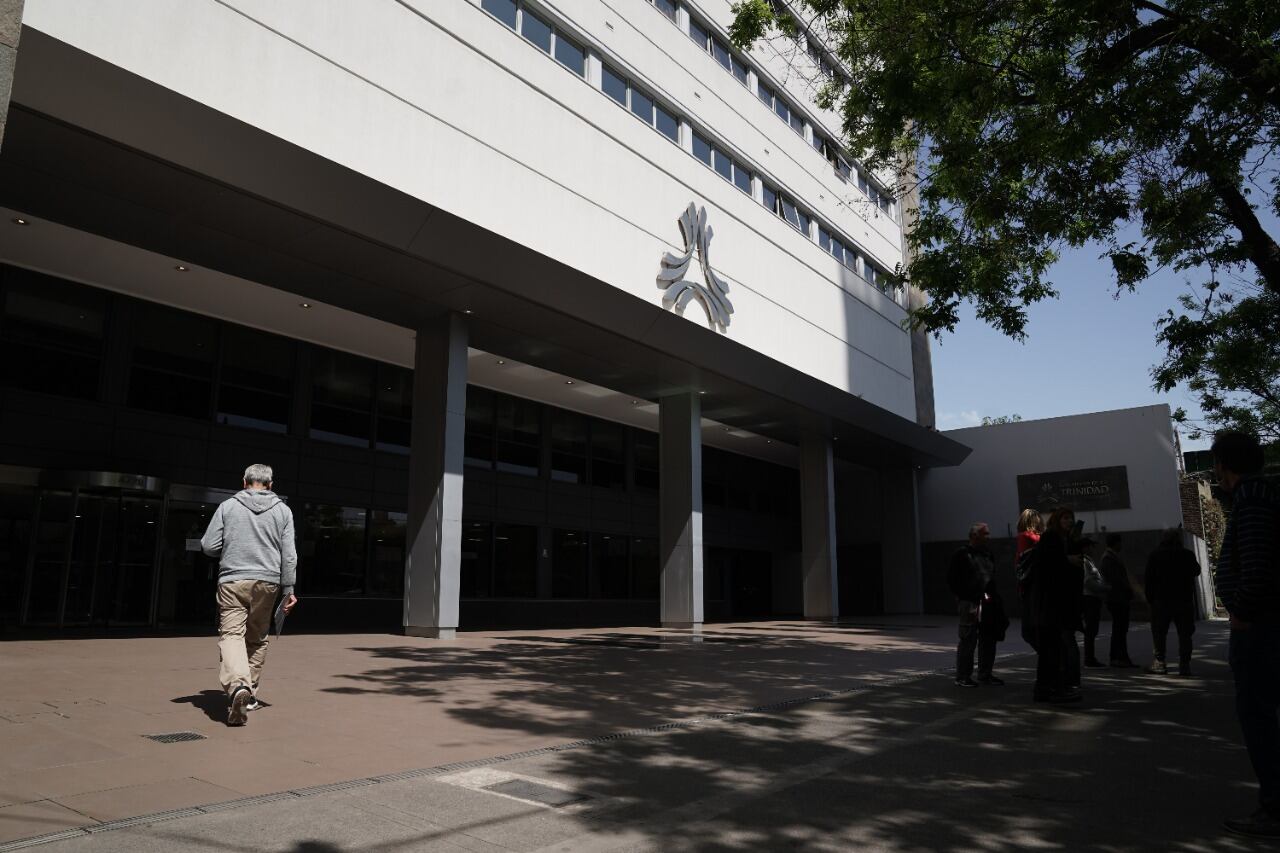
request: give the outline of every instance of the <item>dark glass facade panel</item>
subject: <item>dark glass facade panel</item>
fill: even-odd
[[[693,152],[696,157],[704,162],[706,165],[711,166],[713,161],[712,147],[709,142],[698,134],[694,132],[693,137]]]
[[[602,534],[591,534],[591,562],[599,597],[606,599],[627,599],[630,595],[630,586],[628,552],[629,537],[620,535]]]
[[[621,490],[626,488],[626,427],[616,423],[602,420],[592,420],[591,425],[591,484],[597,487]]]
[[[583,48],[567,38],[561,33],[557,31],[555,43],[555,58],[567,68],[580,76],[585,76],[586,64],[586,53]]]
[[[104,292],[12,267],[0,267],[3,283],[3,317],[0,323],[0,375],[7,386],[83,399],[96,399],[99,391],[107,300]]]
[[[710,36],[707,30],[695,20],[690,20],[689,25],[689,34],[691,39],[703,50],[708,50],[708,46],[710,42]]]
[[[677,17],[677,6],[675,0],[653,0],[655,7],[674,22]]]
[[[758,82],[757,87],[757,92],[758,96],[763,103],[772,108],[774,101],[774,95],[771,89],[762,82]]]
[[[517,6],[514,0],[482,0],[481,7],[492,14],[508,26],[514,30],[517,24]]]
[[[61,599],[74,523],[73,502],[75,497],[69,492],[45,491],[40,497],[26,622],[37,624],[56,624],[60,619]]]
[[[494,524],[493,550],[493,593],[495,597],[510,598],[531,598],[537,596],[538,552],[538,530],[536,526],[509,524]]]
[[[492,525],[487,522],[474,522],[463,519],[462,528],[460,579],[460,597],[467,599],[488,598],[492,596],[493,586],[493,552]]]
[[[365,592],[366,512],[365,508],[306,503],[298,525],[299,577],[298,584],[301,595],[362,596]]]
[[[376,449],[406,454],[410,451],[413,384],[413,372],[407,369],[379,362],[377,369],[377,414],[375,443]]]
[[[349,445],[365,447],[369,446],[372,421],[374,377],[374,362],[338,351],[316,348],[312,354],[312,391],[310,437]]]
[[[727,46],[717,39],[713,41],[713,54],[715,59],[727,70],[732,70],[731,56]]]
[[[132,350],[128,403],[133,408],[208,420],[211,409],[214,368],[217,356],[219,323],[196,315],[147,303],[138,303],[134,306],[131,338]]]
[[[660,575],[659,544],[657,538],[633,537],[631,541],[630,555],[632,580],[631,599],[658,599],[660,594]]]
[[[501,471],[535,477],[540,473],[541,440],[541,405],[535,402],[506,395],[498,395],[496,401],[495,435],[496,439],[497,469]]]
[[[633,430],[632,435],[632,449],[634,485],[638,489],[656,491],[659,487],[659,435],[643,430]]]
[[[466,392],[466,421],[464,442],[465,464],[469,466],[490,469],[494,466],[494,391],[469,385]]]
[[[733,166],[733,182],[743,193],[751,195],[751,176],[749,171],[739,164],[735,162]]]
[[[748,82],[748,69],[746,65],[735,57],[731,57],[731,71],[734,77],[745,86]]]
[[[722,152],[717,149],[715,152],[714,163],[715,170],[723,177],[727,180],[732,181],[733,171],[733,164],[731,159]]]
[[[625,79],[608,65],[604,65],[602,69],[602,88],[604,93],[621,105],[625,107],[627,103],[627,83]]]
[[[219,377],[217,422],[228,425],[246,427],[283,434],[288,432],[291,411],[296,345],[289,340],[228,323],[222,330],[222,362]]]
[[[0,589],[5,590],[0,596],[0,625],[13,624],[18,621],[25,588],[27,562],[36,497],[33,489],[14,486],[0,486]]]
[[[374,509],[369,516],[370,553],[367,590],[368,596],[385,597],[398,597],[403,595],[405,570],[407,517],[406,513]]]
[[[551,25],[531,12],[528,8],[524,8],[521,17],[521,34],[529,41],[545,52],[551,53]]]
[[[584,531],[552,530],[552,597],[560,599],[576,599],[588,597],[588,538]]]
[[[769,210],[781,216],[778,203],[779,197],[777,192],[766,185],[763,188],[763,205]]]
[[[552,409],[550,413],[552,446],[552,479],[564,482],[585,484],[587,480],[588,455],[587,418],[577,413],[560,409]]]
[[[725,480],[727,464],[726,453],[715,448],[704,446],[702,450],[702,477],[703,501],[705,506],[721,507],[726,505],[726,484]]]

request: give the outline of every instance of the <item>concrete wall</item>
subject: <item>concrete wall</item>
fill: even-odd
[[[0,0],[0,144],[2,144],[17,58],[17,53],[23,17],[23,0]]]
[[[899,326],[905,309],[847,270],[765,208],[482,11],[477,3],[375,0],[354,7],[336,0],[195,0],[180,4],[159,0],[28,0],[25,24],[155,83],[521,243],[656,305],[662,298],[655,281],[661,256],[681,245],[676,219],[692,199],[706,205],[715,236],[709,252],[716,270],[730,281],[735,314],[728,335],[736,341],[907,418],[916,418],[910,338]],[[641,3],[621,11],[594,0],[564,0],[553,7],[569,31],[679,111],[713,130],[741,156],[814,212],[841,229],[890,270],[900,258],[900,229],[891,220],[845,200],[858,192],[839,182],[812,148],[659,13]],[[148,148],[165,130],[147,126],[126,142]],[[708,16],[728,21],[727,3],[708,3]],[[693,309],[688,321],[706,323]]]
[[[1012,611],[1017,613],[1013,574],[1014,539],[1018,514],[1017,477],[1021,474],[1114,466],[1126,466],[1131,508],[1077,513],[1085,523],[1085,533],[1098,542],[1092,556],[1101,558],[1104,532],[1120,532],[1125,537],[1122,555],[1139,598],[1135,606],[1135,618],[1146,618],[1141,579],[1148,554],[1156,547],[1162,530],[1182,523],[1179,481],[1169,408],[1161,405],[949,431],[948,435],[974,449],[960,467],[921,471],[920,502],[924,604],[926,612],[954,613],[954,603],[946,583],[946,566],[953,552],[965,543],[969,526],[978,520],[990,524],[997,569],[997,583]],[[1208,584],[1208,567],[1202,558],[1205,580]]]
[[[1182,518],[1178,486],[1179,478],[1168,406],[1153,406],[949,431],[947,435],[974,449],[963,465],[922,471],[920,503],[922,542],[963,540],[971,523],[985,520],[991,527],[993,537],[1014,536],[1018,513],[1017,477],[1022,474],[1113,466],[1127,467],[1131,508],[1078,514],[1087,531],[1157,530],[1180,525]]]

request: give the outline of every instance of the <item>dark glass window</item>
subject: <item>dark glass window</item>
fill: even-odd
[[[5,283],[3,320],[0,326],[0,355],[3,359],[0,375],[7,386],[85,399],[96,399],[98,395],[107,300],[104,292],[15,268],[5,267],[2,274]]]
[[[731,159],[718,149],[714,153],[714,167],[717,172],[727,180],[732,181],[733,169],[733,165]]]
[[[0,624],[16,624],[19,618],[26,578],[27,562],[32,532],[32,520],[36,499],[35,489],[13,486],[0,486],[0,587],[7,591],[0,598]]]
[[[238,326],[223,326],[222,360],[218,390],[217,423],[245,427],[283,434],[288,431],[292,402],[293,378],[295,363],[295,345],[290,340]]]
[[[702,450],[702,477],[703,499],[705,506],[725,506],[727,501],[726,492],[726,479],[727,457],[726,452],[713,448],[704,446]]]
[[[381,510],[373,510],[370,514],[370,531],[371,541],[368,589],[369,596],[396,597],[403,595],[405,570],[407,517],[405,513]]]
[[[521,20],[521,34],[529,41],[547,53],[551,53],[551,25],[525,8],[522,13]]]
[[[774,112],[784,121],[790,123],[790,110],[787,104],[782,99],[774,97]]]
[[[774,103],[774,94],[768,86],[762,82],[758,81],[757,88],[757,92],[758,96],[763,103],[772,108]]]
[[[527,598],[537,596],[538,530],[535,526],[508,524],[495,524],[494,530],[493,565],[493,593],[494,597]]]
[[[763,205],[773,213],[780,215],[779,199],[778,192],[767,186],[763,186]]]
[[[743,193],[751,195],[751,177],[750,172],[737,162],[733,162],[733,182]]]
[[[633,113],[642,120],[651,125],[653,124],[653,101],[648,97],[633,87],[631,91],[630,107]]]
[[[748,69],[746,65],[735,57],[731,57],[731,71],[734,77],[738,79],[743,85],[747,85],[748,81]]]
[[[818,231],[818,245],[825,251],[834,253],[832,247],[832,236],[828,230],[823,226],[819,226]]]
[[[572,599],[588,597],[588,544],[586,532],[578,531],[557,530],[552,530],[552,597],[557,598],[568,598]]]
[[[632,430],[632,454],[634,465],[634,483],[637,488],[656,491],[659,487],[659,439],[658,434],[642,430]]]
[[[588,447],[587,442],[587,420],[585,416],[562,409],[551,409],[552,467],[551,476],[553,480],[574,483],[586,483]]]
[[[203,317],[147,303],[137,303],[134,311],[132,340],[133,346],[128,401],[130,407],[207,420],[210,416],[214,366],[217,350],[218,324]]]
[[[653,538],[632,538],[630,552],[632,582],[631,597],[635,599],[658,599],[660,592],[660,568],[658,539]]]
[[[627,103],[627,84],[624,78],[605,64],[602,69],[602,90],[619,104],[625,107]]]
[[[584,49],[558,32],[556,33],[555,53],[556,59],[567,68],[580,76],[585,76],[586,54]]]
[[[596,586],[600,598],[609,599],[625,599],[629,597],[630,591],[628,555],[628,537],[620,535],[600,534],[591,534],[591,554],[592,572],[596,580]]]
[[[374,394],[374,363],[365,359],[332,350],[315,348],[312,358],[312,395],[310,437],[359,447],[367,447],[370,440]]]
[[[672,0],[653,0],[655,7],[673,21],[676,21],[676,3]]]
[[[625,489],[626,456],[625,451],[626,427],[613,422],[594,419],[591,424],[591,484],[598,487],[616,489]]]
[[[535,402],[506,395],[497,395],[495,432],[498,470],[535,477],[539,475],[541,447],[541,406]]]
[[[481,7],[492,14],[508,26],[514,30],[517,23],[517,7],[514,0],[482,0]]]
[[[690,31],[689,32],[690,38],[704,50],[708,50],[708,45],[710,41],[710,36],[707,30],[695,21],[691,20],[689,24]]]
[[[729,50],[726,45],[717,39],[713,41],[713,53],[716,60],[727,70],[731,70],[731,62]]]
[[[693,152],[695,156],[709,166],[713,164],[712,146],[707,140],[696,133],[693,134]]]
[[[492,536],[492,526],[487,522],[472,522],[464,519],[462,526],[462,537],[460,579],[460,598],[487,598],[491,596],[493,587]]]
[[[465,465],[486,468],[493,468],[494,452],[493,440],[494,432],[494,393],[486,389],[468,385],[466,393],[466,422],[464,443]]]
[[[803,135],[804,129],[804,122],[802,117],[798,112],[790,111],[787,117],[789,125],[796,133]]]
[[[413,386],[413,373],[408,369],[379,362],[377,366],[377,400],[376,449],[406,454],[410,451]]]
[[[679,140],[679,121],[675,116],[660,106],[655,105],[656,121],[656,127],[662,134],[666,136],[672,141],[678,144]]]
[[[299,551],[300,563],[305,569],[303,573],[304,591],[310,595],[360,595],[364,594],[366,510],[362,508],[308,503],[304,505],[299,533]]]

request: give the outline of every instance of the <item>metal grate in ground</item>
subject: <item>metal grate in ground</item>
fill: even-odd
[[[186,731],[178,732],[142,735],[146,738],[161,743],[169,744],[182,742],[203,740],[207,737],[196,732]]]

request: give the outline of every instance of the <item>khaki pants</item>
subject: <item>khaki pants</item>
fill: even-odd
[[[256,691],[265,661],[270,629],[278,588],[277,584],[256,580],[242,580],[218,585],[216,596],[220,618],[220,681],[228,696],[242,685]]]

